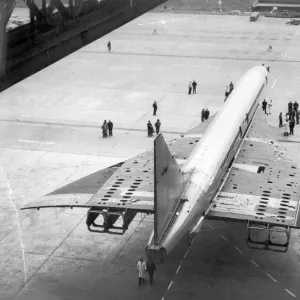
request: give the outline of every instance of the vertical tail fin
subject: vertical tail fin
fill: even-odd
[[[182,189],[182,174],[176,160],[171,154],[167,145],[162,135],[160,133],[154,142],[154,244],[158,245],[163,237],[166,230],[179,203]]]

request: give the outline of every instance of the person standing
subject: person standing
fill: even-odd
[[[192,89],[192,84],[193,83],[189,82],[188,89],[188,94],[191,95]]]
[[[144,284],[144,278],[145,272],[147,269],[145,261],[144,262],[143,257],[140,257],[140,259],[137,264],[137,271],[139,279],[139,285],[141,285],[142,281]]]
[[[299,105],[296,100],[293,105],[294,110],[297,111],[299,106]]]
[[[156,116],[157,108],[158,108],[157,103],[158,102],[154,101],[153,106],[153,116]]]
[[[295,110],[292,110],[292,113],[291,118],[294,122],[295,124],[296,118],[296,114]]]
[[[283,127],[283,121],[282,116],[282,112],[280,112],[279,117],[279,128]]]
[[[106,120],[105,120],[102,126],[103,139],[104,138],[108,137],[107,136],[107,130],[108,128]]]
[[[111,43],[112,42],[108,41],[107,46],[109,53],[111,50]]]
[[[289,123],[290,133],[290,134],[294,135],[294,131],[295,123],[293,119],[291,119]]]
[[[201,114],[201,122],[204,122],[205,120],[205,111],[206,110],[202,109]]]
[[[149,272],[149,277],[151,285],[153,284],[153,278],[155,269],[156,271],[156,266],[153,260],[151,259],[147,261],[146,267],[148,274]]]
[[[193,90],[193,94],[196,94],[196,90],[197,84],[195,80],[194,80],[192,84]]]
[[[147,127],[148,137],[152,137],[153,133],[154,132],[153,127],[150,121],[150,119],[147,124]]]
[[[155,124],[156,132],[157,136],[159,134],[161,123],[159,119],[158,119]]]
[[[230,87],[226,86],[225,91],[225,98],[224,103],[226,101],[228,97],[230,92],[229,93],[229,88]]]
[[[205,110],[205,115],[204,116],[206,121],[209,117],[210,113],[208,109]]]
[[[290,119],[286,118],[283,124],[284,130],[284,136],[288,136],[288,124],[289,120]]]
[[[299,124],[299,120],[300,112],[298,109],[296,112],[296,121],[297,123],[295,124]]]
[[[262,106],[263,110],[267,116],[267,102],[265,98],[262,103]]]
[[[111,120],[109,120],[108,125],[107,123],[109,134],[109,136],[113,136],[112,129],[113,131],[113,122],[112,124]]]
[[[272,100],[270,100],[268,104],[268,108],[267,113],[268,115],[272,113],[272,109],[273,103],[272,105]]]
[[[233,91],[234,87],[233,83],[231,82],[230,81],[229,88],[229,94]]]
[[[288,104],[288,111],[290,115],[292,114],[293,106],[292,102],[290,101]]]

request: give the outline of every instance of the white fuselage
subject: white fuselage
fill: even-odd
[[[191,154],[186,163],[182,166],[182,171],[188,179],[183,193],[181,197],[185,201],[171,228],[169,228],[167,233],[159,246],[163,248],[169,253],[172,248],[179,242],[184,235],[188,234],[198,221],[200,217],[206,213],[213,198],[216,194],[220,186],[222,179],[226,173],[229,164],[232,160],[254,114],[257,102],[261,100],[261,93],[266,83],[266,77],[268,73],[264,66],[256,66],[249,70],[239,81],[223,106],[209,126],[200,141]]]

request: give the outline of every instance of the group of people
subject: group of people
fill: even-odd
[[[190,95],[193,94],[191,93],[196,94],[196,91],[197,83],[194,79],[193,82],[189,82],[188,89],[188,94]]]
[[[226,86],[225,91],[225,97],[224,102],[226,101],[229,95],[230,95],[234,88],[234,86],[232,82],[230,82],[230,84]]]
[[[158,118],[154,125],[155,127],[155,132],[153,126],[150,120],[148,121],[147,126],[148,137],[152,137],[154,132],[158,135],[160,131],[161,123],[159,119]],[[155,100],[152,106],[153,108],[153,116],[156,116],[156,111],[157,113],[158,106],[156,101]]]
[[[151,124],[150,119],[147,124],[147,127],[148,137],[152,137],[154,132],[154,129],[152,123]],[[155,131],[158,136],[160,130],[161,124],[160,120],[158,118],[157,120],[154,125],[155,125]]]
[[[299,124],[300,111],[298,110],[299,106],[299,105],[296,100],[293,104],[291,101],[288,104],[288,111],[286,114],[285,118],[285,122],[283,122],[283,120],[282,111],[279,115],[279,128],[284,127],[284,134],[287,135],[292,135],[294,134],[294,130],[295,124]],[[289,127],[289,134],[288,132],[287,127]]]
[[[113,136],[113,124],[110,119],[108,123],[105,119],[102,126],[102,130],[103,138],[106,138],[109,134],[109,136]]]
[[[209,118],[210,113],[208,109],[203,109],[201,112],[201,122],[203,122]]]
[[[146,264],[142,256],[140,259],[137,264],[137,271],[139,279],[139,285],[141,285],[141,283],[144,283],[145,278],[145,272],[147,271],[149,275],[150,283],[152,286],[153,282],[153,278],[155,269],[156,271],[156,266],[153,260],[149,259]]]
[[[266,99],[267,98],[265,98],[262,103],[262,107],[264,112],[265,112],[266,115],[272,114],[272,108],[273,104],[271,99],[268,103]]]

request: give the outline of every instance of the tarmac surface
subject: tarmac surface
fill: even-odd
[[[266,116],[270,125],[278,127],[278,113],[287,111],[287,102],[299,100],[300,40],[298,26],[285,26],[285,19],[262,18],[251,24],[247,16],[230,16],[148,13],[1,93],[0,102],[0,299],[36,300],[89,299],[209,299],[290,299],[300,297],[299,276],[299,232],[293,231],[288,252],[284,254],[247,249],[244,241],[245,225],[220,222],[206,222],[190,246],[185,240],[171,253],[166,262],[158,267],[153,287],[147,282],[139,287],[136,272],[136,262],[143,252],[153,226],[152,216],[138,215],[123,236],[88,232],[85,223],[86,210],[77,209],[48,209],[36,211],[20,211],[19,208],[68,183],[142,152],[152,147],[154,139],[146,137],[146,124],[148,120],[155,122],[156,118],[152,116],[152,104],[155,99],[158,103],[158,115],[164,136],[169,139],[191,128],[200,122],[202,108],[208,108],[213,115],[223,105],[225,86],[231,81],[235,84],[241,75],[254,65],[265,63],[271,67],[266,96],[274,102],[272,114]],[[289,148],[289,154],[294,161],[300,163],[299,145],[300,127],[296,126],[294,137],[284,138],[282,130],[278,129],[278,136]],[[115,126],[113,138],[102,139],[100,127],[104,119],[111,119]],[[188,83],[194,79],[198,82],[197,95],[187,95]],[[109,39],[112,44],[112,51],[108,53],[106,46]],[[266,52],[269,43],[274,47],[272,52]],[[158,35],[152,35],[153,29],[157,29]]]

